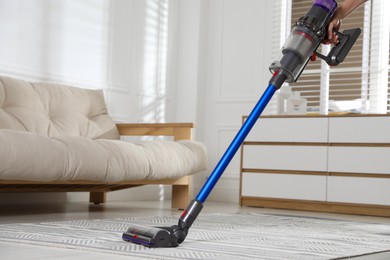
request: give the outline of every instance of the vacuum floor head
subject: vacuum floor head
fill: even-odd
[[[193,200],[186,209],[181,216],[177,224],[170,227],[149,227],[138,225],[130,225],[127,231],[123,233],[122,237],[125,241],[149,247],[176,247],[184,241],[188,233],[189,229],[199,213],[203,206],[202,202],[195,200]]]
[[[143,245],[149,247],[178,247],[178,240],[174,233],[173,227],[149,227],[138,225],[131,225],[128,229],[122,236],[123,240],[137,244]]]

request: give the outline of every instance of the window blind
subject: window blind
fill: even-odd
[[[292,91],[296,91],[300,93],[301,96],[307,99],[307,107],[308,111],[318,110],[320,105],[320,97],[321,67],[321,63],[318,61],[314,62],[309,62],[306,67],[299,79],[297,83],[291,84],[289,85],[292,87]],[[312,0],[292,0],[291,17],[291,29],[299,18],[305,15],[309,8],[313,2]]]
[[[143,120],[150,122],[162,122],[165,120],[166,102],[166,89],[168,42],[169,7],[170,1],[168,0],[144,0],[145,8],[144,48],[142,91],[140,95],[140,101],[144,109],[143,114]]]
[[[272,12],[273,14],[271,22],[273,26],[274,30],[272,30],[271,39],[271,47],[272,45],[271,54],[271,59],[276,58],[280,52],[280,48],[283,44],[287,36],[290,31],[291,9],[291,5],[290,0],[276,0],[272,2]],[[276,98],[273,98],[267,106],[265,113],[272,114],[278,114],[278,102]]]

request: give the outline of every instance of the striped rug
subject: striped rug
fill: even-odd
[[[104,252],[110,254],[130,255],[143,259],[254,259],[338,259],[390,250],[390,225],[352,222],[328,219],[266,214],[242,213],[234,214],[201,214],[193,225],[186,240],[178,248],[168,248],[152,249],[122,241],[121,236],[130,223],[151,226],[172,225],[177,223],[177,217],[142,217],[110,219],[14,224],[6,224],[0,225],[0,241],[31,244],[35,245]]]

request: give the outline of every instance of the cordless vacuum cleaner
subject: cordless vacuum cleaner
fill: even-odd
[[[203,204],[246,137],[254,125],[268,103],[276,91],[281,87],[284,82],[296,82],[309,61],[316,55],[326,61],[329,65],[334,66],[342,62],[360,34],[360,28],[344,31],[343,33],[337,32],[339,39],[339,43],[332,48],[327,56],[322,55],[316,52],[317,49],[326,37],[328,25],[332,16],[336,10],[337,4],[335,0],[314,0],[313,4],[307,14],[299,19],[295,24],[291,33],[282,47],[281,53],[275,61],[271,64],[269,68],[272,74],[269,85],[248,117],[200,191],[194,200],[192,200],[186,209],[182,214],[177,224],[170,227],[148,227],[136,225],[131,225],[122,237],[126,241],[150,247],[175,247],[182,243],[185,239],[191,226],[203,208]]]

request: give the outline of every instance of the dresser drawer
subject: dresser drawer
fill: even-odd
[[[334,147],[330,146],[329,149],[329,164],[328,168],[330,172],[337,172],[360,173],[369,173],[390,174],[390,147]]]
[[[362,204],[390,205],[390,178],[375,178],[353,177],[349,177],[329,176],[328,179],[328,184],[327,201],[332,202],[357,203]]]
[[[326,197],[326,176],[303,175],[283,174],[252,173],[245,172],[242,177],[242,196],[255,197],[280,198],[325,201]]]
[[[279,142],[327,142],[328,130],[327,124],[328,122],[328,118],[260,118],[246,138],[247,141],[256,141]]]
[[[245,145],[243,148],[243,168],[260,169],[290,170],[315,171],[327,171],[327,146],[300,146],[266,145]]]
[[[386,116],[379,116],[377,117],[374,116],[370,117],[349,117],[329,118],[329,142],[332,143],[390,143],[390,117]]]

